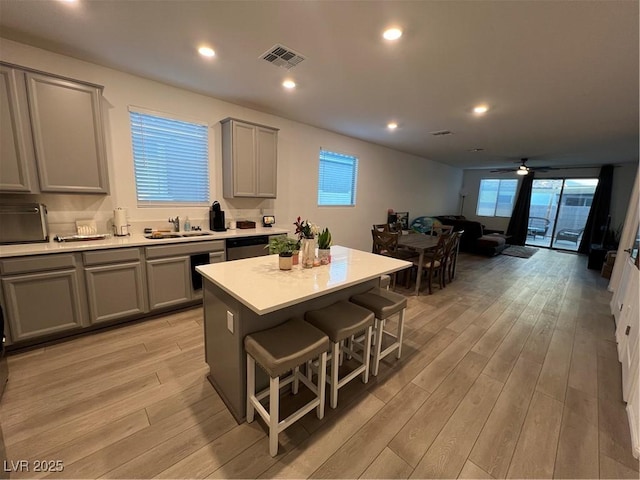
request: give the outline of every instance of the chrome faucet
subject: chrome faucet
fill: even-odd
[[[169,218],[168,221],[173,224],[175,233],[180,231],[180,220],[179,216],[174,217],[176,218]]]

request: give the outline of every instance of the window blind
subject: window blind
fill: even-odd
[[[517,188],[517,180],[513,179],[481,179],[477,209],[476,214],[480,216],[510,217],[512,212]]]
[[[173,119],[130,110],[130,116],[137,198],[139,205],[146,205],[174,203],[209,204],[208,137],[208,129],[207,125]]]
[[[354,156],[337,153],[321,149],[319,159],[318,202],[318,206],[354,206],[356,199],[357,167],[357,158]]]

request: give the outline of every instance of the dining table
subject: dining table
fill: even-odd
[[[418,262],[419,266],[419,270],[416,276],[415,296],[419,296],[420,288],[421,284],[422,270],[424,263],[425,252],[436,249],[439,237],[423,234],[415,233],[413,234],[400,235],[398,239],[398,247],[404,248],[419,253],[419,258]]]

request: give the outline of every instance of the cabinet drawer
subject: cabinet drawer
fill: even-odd
[[[68,254],[44,255],[37,255],[7,259],[0,261],[0,270],[3,275],[7,275],[31,272],[61,269],[68,268],[75,268],[76,264],[76,256],[70,253]]]
[[[225,244],[224,240],[218,240],[216,241],[208,241],[177,244],[160,246],[146,247],[146,258],[150,259],[174,256],[190,255],[200,253],[206,253],[225,250]]]
[[[111,263],[135,262],[140,260],[141,257],[139,248],[120,248],[118,249],[105,250],[86,252],[83,253],[84,265],[88,266]]]

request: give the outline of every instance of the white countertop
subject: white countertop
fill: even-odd
[[[331,246],[331,264],[306,269],[297,264],[291,271],[280,270],[278,266],[278,255],[272,255],[199,266],[195,269],[204,277],[259,314],[265,314],[354,285],[406,268],[412,264],[409,262],[339,246]]]
[[[149,246],[190,242],[218,240],[251,236],[286,234],[288,230],[275,227],[257,227],[252,229],[242,229],[228,230],[224,232],[206,232],[212,235],[189,237],[185,237],[161,239],[148,239],[142,234],[133,234],[129,236],[121,237],[112,236],[103,240],[96,240],[65,242],[57,242],[53,240],[49,242],[11,245],[0,245],[0,258],[28,255],[33,255],[82,251],[129,247]]]

